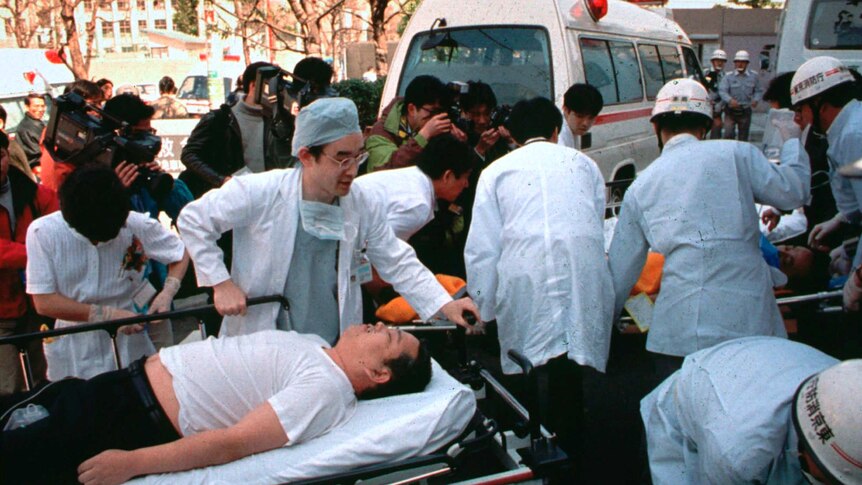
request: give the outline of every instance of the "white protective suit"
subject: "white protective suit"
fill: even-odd
[[[511,375],[520,371],[506,356],[509,349],[515,349],[526,355],[536,367],[562,354],[580,364],[604,371],[609,350],[613,289],[604,254],[602,224],[605,207],[604,183],[596,164],[578,151],[542,141],[531,143],[495,161],[483,171],[478,183],[472,221],[465,249],[468,289],[485,320],[497,319],[503,372]]]
[[[862,223],[862,179],[852,179],[844,177],[837,173],[837,169],[843,166],[851,164],[862,158],[862,102],[852,99],[841,111],[827,131],[828,148],[827,157],[831,171],[830,176],[833,194],[839,211],[843,214],[848,221],[855,223]],[[862,264],[862,241],[861,239],[854,258],[853,267]]]
[[[284,291],[299,219],[299,204],[301,193],[301,169],[285,169],[234,178],[217,190],[211,190],[200,199],[187,205],[179,216],[178,225],[183,239],[194,263],[198,284],[202,286],[213,286],[230,278],[250,297],[280,294]],[[362,306],[360,284],[355,277],[353,258],[363,250],[383,279],[393,284],[395,290],[404,295],[422,318],[429,318],[452,299],[431,274],[417,259],[412,248],[396,238],[386,221],[383,205],[354,187],[348,195],[338,200],[344,211],[346,240],[339,245],[338,264],[338,299],[341,331],[353,324],[362,322]],[[275,328],[279,304],[249,306],[246,316],[225,316],[220,335],[237,335]],[[233,229],[233,260],[230,275],[224,263],[222,252],[215,243],[221,234]]]
[[[792,401],[796,390],[806,378],[836,364],[837,360],[811,347],[784,339],[769,337],[749,337],[723,343],[687,356],[680,370],[667,379],[641,401],[640,411],[645,427],[651,475],[654,485],[710,484],[723,485],[759,483],[779,485],[807,483],[801,474],[797,451],[797,436],[792,421]]]
[[[751,144],[726,140],[699,141],[693,135],[681,134],[669,140],[660,156],[632,183],[625,196],[608,257],[616,294],[615,316],[619,315],[631,289],[641,273],[649,248],[665,256],[660,292],[654,307],[653,321],[647,340],[648,351],[675,356],[682,356],[733,338],[757,335],[787,336],[773,293],[770,271],[759,250],[758,214],[755,209],[755,202],[771,205],[782,210],[792,210],[802,205],[809,197],[809,158],[797,139],[788,140],[781,149],[781,165],[772,164]]]
[[[434,218],[434,212],[436,204],[435,194],[431,178],[416,166],[398,169],[378,171],[358,177],[353,181],[353,188],[357,187],[374,199],[381,201],[389,224],[399,239],[406,241]]]

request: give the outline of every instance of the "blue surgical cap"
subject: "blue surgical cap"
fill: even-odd
[[[351,99],[336,97],[318,99],[302,109],[297,116],[292,146],[293,155],[298,155],[300,147],[310,147],[328,144],[353,133],[361,133],[359,125],[357,108]]]

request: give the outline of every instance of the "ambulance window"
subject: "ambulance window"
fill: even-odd
[[[633,44],[626,42],[610,42],[610,46],[620,102],[626,102],[639,101],[643,99],[642,82],[638,65],[637,58]]]
[[[682,66],[679,55],[675,46],[659,46],[659,51],[662,61],[662,70],[664,75],[665,83],[673,79],[684,77],[683,74]]]
[[[646,44],[641,44],[637,47],[639,53],[644,75],[646,92],[648,99],[654,99],[660,89],[664,84],[664,76],[662,71],[661,60],[659,56],[657,46]]]
[[[614,79],[613,65],[609,51],[607,41],[585,38],[580,38],[580,44],[582,57],[584,65],[584,70],[587,83],[595,87],[600,91],[605,105],[618,103],[619,99],[616,83]]]
[[[697,81],[706,87],[706,81],[703,76],[703,73],[696,55],[693,50],[687,47],[682,47],[683,57],[685,63],[687,78]]]
[[[491,85],[499,104],[513,104],[520,100],[541,96],[553,99],[549,38],[546,29],[538,27],[485,27],[481,28],[443,29],[417,34],[411,42],[402,71],[397,94],[403,96],[409,83],[416,77],[422,75],[434,75],[444,82],[459,81],[481,81]]]
[[[807,47],[811,49],[857,49],[862,48],[862,4],[856,1],[838,0],[815,0],[812,5],[806,42]]]

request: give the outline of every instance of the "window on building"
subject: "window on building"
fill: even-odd
[[[580,43],[586,78],[587,83],[597,88],[601,92],[605,105],[638,101],[643,98],[641,75],[634,46],[629,42],[614,41],[586,38],[581,38]]]
[[[101,25],[101,31],[103,36],[112,36],[113,34],[113,23],[109,21],[103,21]]]
[[[138,20],[138,29],[141,30],[147,29],[147,21],[145,20]]]
[[[93,7],[93,0],[85,0],[84,3],[84,9],[90,11],[92,11]]]
[[[166,19],[156,19],[154,22],[154,26],[156,29],[165,30],[167,29],[167,24]]]
[[[136,8],[141,11],[147,10],[146,9],[146,1],[144,0],[137,0],[136,3]]]
[[[109,0],[99,0],[99,4],[98,4],[100,9],[110,10],[111,8],[111,1]]]
[[[117,5],[118,10],[125,11],[129,10],[130,6],[129,1],[127,0],[118,0]]]
[[[119,23],[120,34],[123,35],[130,35],[131,33],[131,24],[130,20],[120,20]]]

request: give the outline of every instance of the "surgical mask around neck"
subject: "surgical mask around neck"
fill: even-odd
[[[338,205],[302,200],[300,202],[300,215],[302,226],[305,232],[321,240],[345,240],[345,232],[344,213],[343,209]]]

